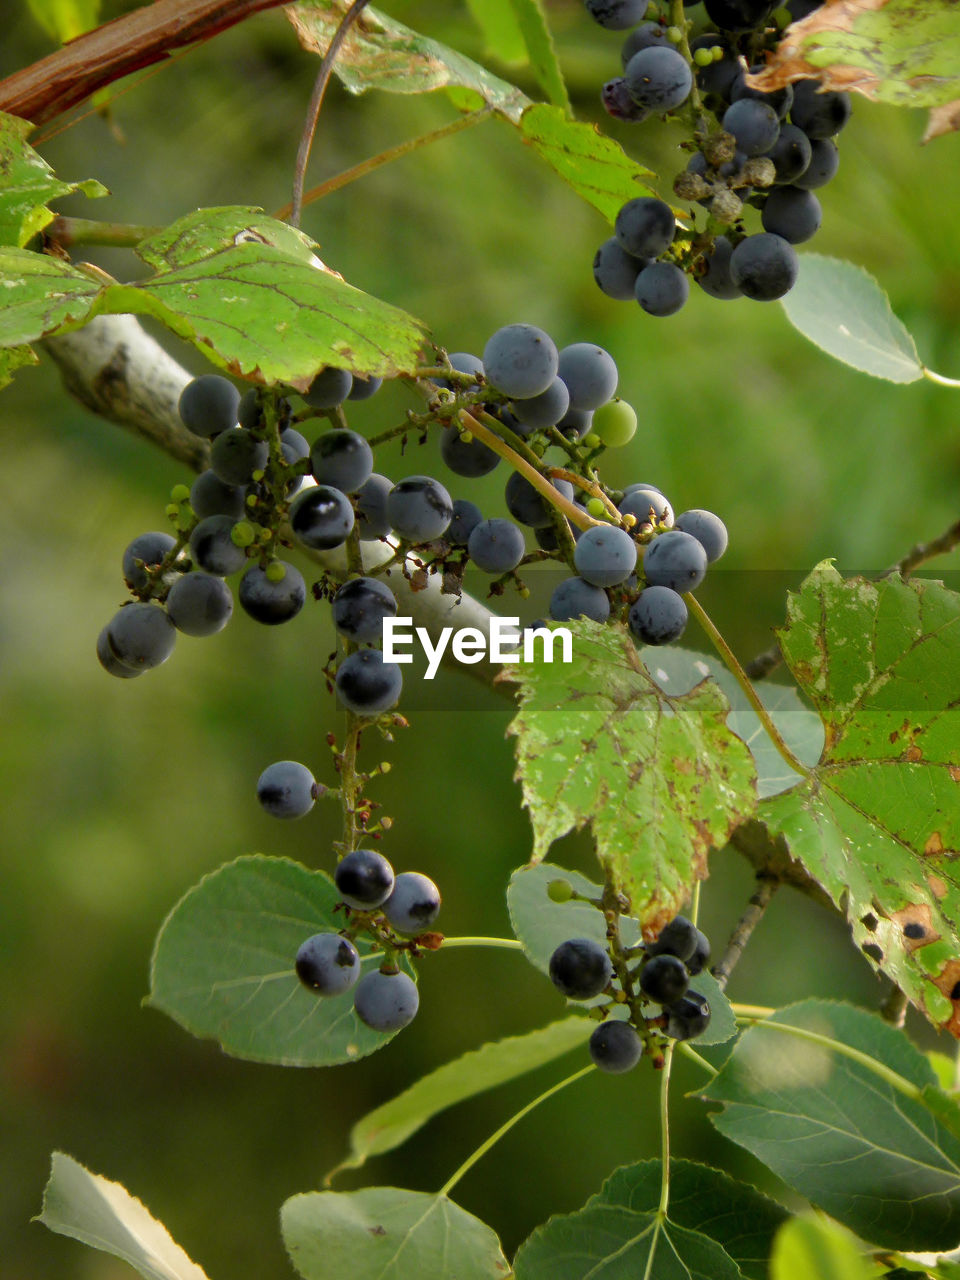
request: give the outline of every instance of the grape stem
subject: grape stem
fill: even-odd
[[[663,1067],[660,1082],[661,1170],[661,1193],[653,1229],[653,1233],[644,1273],[643,1280],[651,1280],[659,1235],[668,1213],[670,1185],[670,1141],[669,1118],[669,1086],[674,1046],[670,1043],[665,1050]]]
[[[445,936],[443,940],[442,949],[461,947],[482,947],[499,948],[513,950],[523,950],[523,944],[516,939],[494,937],[468,936],[449,937]]]
[[[740,958],[755,928],[762,918],[779,885],[778,879],[760,875],[758,879],[758,884],[732,934],[723,955],[717,964],[711,969],[722,991],[726,987],[730,974]]]
[[[459,419],[469,431],[525,477],[528,481],[549,504],[563,513],[573,524],[584,530],[597,525],[604,526],[609,522],[595,520],[572,502],[562,496],[540,471],[480,421],[465,410],[460,410]]]
[[[569,470],[562,468],[551,468],[551,475],[555,478],[563,479],[585,491],[592,497],[600,499],[609,513],[612,520],[618,527],[622,527],[623,518],[620,512],[610,499],[596,480],[592,480]]]
[[[695,616],[740,686],[778,752],[791,769],[805,778],[810,778],[811,772],[795,755],[783,738],[735,655],[703,608],[691,593],[687,591],[683,597],[691,611]]]
[[[889,570],[885,576],[896,573],[905,579],[917,568],[929,560],[948,553],[960,545],[960,519],[942,533],[928,543],[918,543]]]
[[[438,1196],[447,1196],[458,1181],[518,1122],[543,1102],[596,1069],[592,1063],[547,1089],[519,1110],[482,1143],[454,1172],[438,1192]]]
[[[923,376],[936,384],[949,387],[960,388],[960,380],[953,379],[937,373],[921,365]]]
[[[332,38],[320,66],[307,112],[296,159],[290,217],[290,224],[299,228],[301,219],[305,173],[324,97],[337,55],[353,23],[370,0],[354,0],[343,17]]]
[[[43,237],[65,248],[75,245],[88,244],[116,247],[135,247],[142,241],[160,232],[163,228],[159,226],[149,226],[111,222],[75,217],[57,216],[44,228]]]
[[[493,114],[493,106],[485,106],[477,110],[463,115],[448,124],[387,149],[347,169],[312,188],[302,195],[302,207],[315,202],[365,176],[379,168],[419,149],[481,123]],[[284,220],[292,215],[292,202],[275,213],[274,217]]]

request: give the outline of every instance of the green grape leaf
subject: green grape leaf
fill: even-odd
[[[512,0],[467,0],[467,7],[481,32],[488,52],[504,63],[522,64],[528,61],[527,47],[515,13]]]
[[[97,25],[100,11],[100,0],[28,0],[28,7],[33,17],[48,35],[61,43],[66,43]]]
[[[771,1280],[869,1280],[878,1273],[868,1264],[847,1232],[832,1222],[805,1215],[787,1221],[776,1236],[771,1263]]]
[[[578,1212],[552,1217],[521,1244],[514,1261],[516,1280],[582,1280],[589,1275],[611,1280],[636,1280],[642,1276],[665,1280],[766,1280],[766,1264],[775,1231],[787,1214],[780,1207],[752,1189],[707,1166],[681,1161],[670,1161],[670,1205],[668,1219],[658,1227],[662,1167],[660,1160],[648,1160],[616,1170]]]
[[[960,37],[953,0],[857,0],[856,4],[844,1],[825,4],[793,26],[753,82],[767,92],[800,78],[817,77],[830,90],[853,90],[872,100],[907,107],[944,105],[960,97]]]
[[[802,1038],[763,1024],[750,1028],[741,1037],[717,1077],[702,1092],[703,1099],[723,1104],[710,1118],[719,1131],[754,1154],[788,1184],[855,1233],[885,1248],[934,1250],[952,1248],[960,1236],[960,1141],[925,1100],[923,1091],[936,1089],[929,1063],[902,1032],[872,1013],[837,1003],[811,1000],[777,1011],[768,1022],[799,1028],[836,1044]],[[902,1079],[901,1087],[871,1066],[874,1062]],[[856,1060],[843,1050],[857,1051],[870,1061]]]
[[[132,1196],[122,1185],[90,1172],[68,1155],[56,1151],[52,1156],[51,1173],[44,1192],[42,1209],[37,1220],[54,1232],[68,1236],[126,1262],[148,1280],[206,1280],[205,1274],[172,1239],[164,1226],[152,1216],[140,1200]]]
[[[634,197],[657,194],[644,181],[654,177],[653,173],[626,155],[621,145],[601,132],[596,125],[569,119],[559,107],[536,104],[524,110],[520,123],[522,137],[580,196],[597,209],[612,225],[622,205]]]
[[[93,180],[77,183],[66,183],[57,178],[50,167],[25,140],[35,127],[27,121],[0,111],[0,245],[22,248],[28,241],[50,223],[55,215],[45,206],[49,202],[80,191],[92,198],[108,194],[105,187]]]
[[[788,319],[796,329],[830,356],[869,375],[898,383],[910,383],[923,377],[923,369],[912,336],[892,311],[887,297],[875,279],[863,269],[845,261],[814,253],[802,255],[798,280],[781,302]]]
[[[408,1280],[411,1276],[464,1280],[506,1280],[511,1271],[493,1230],[445,1196],[390,1187],[373,1187],[347,1193],[315,1192],[296,1195],[285,1202],[281,1210],[281,1225],[284,1241],[293,1264],[305,1280],[330,1280],[333,1276],[351,1280]]]
[[[304,391],[322,366],[333,363],[359,374],[389,377],[415,369],[425,335],[421,324],[404,312],[349,285],[318,261],[307,238],[252,209],[230,208],[195,212],[140,246],[141,254],[159,273],[138,283],[120,284],[43,255],[0,247],[0,279],[5,305],[0,314],[0,346],[17,345],[79,325],[97,313],[151,314],[232,374],[258,382],[282,383]]]
[[[733,829],[753,812],[756,802],[755,775],[749,749],[726,727],[727,701],[714,683],[705,682],[676,699],[664,693],[646,670],[625,628],[582,621],[569,624],[573,639],[573,662],[528,664],[506,671],[504,678],[519,685],[520,710],[507,731],[516,737],[517,773],[534,828],[533,862],[543,859],[554,839],[590,823],[600,861],[632,905],[632,913],[654,934],[675,915],[697,879],[707,875],[707,854],[725,843]]]
[[[606,927],[602,912],[588,903],[573,899],[558,904],[549,897],[548,888],[551,881],[564,879],[578,895],[594,899],[600,898],[603,888],[576,872],[548,863],[542,863],[535,866],[517,869],[512,875],[507,890],[507,903],[512,927],[530,962],[544,974],[549,974],[549,960],[554,950],[563,942],[573,937],[590,938],[602,945],[606,945]],[[707,998],[712,1013],[708,1029],[697,1038],[697,1045],[724,1043],[736,1034],[737,1024],[730,1003],[711,973],[704,971],[691,979],[691,987]],[[620,917],[620,935],[622,944],[629,947],[641,942],[640,923],[629,917]],[[660,1011],[650,1005],[649,1016]]]
[[[552,36],[543,9],[542,0],[510,0],[529,55],[529,61],[537,80],[550,102],[563,111],[567,116],[571,116],[571,107],[562,72],[559,66]]]
[[[734,676],[718,659],[672,645],[667,647],[640,649],[641,657],[653,677],[664,691],[674,696],[686,693],[706,677],[712,677],[721,687],[731,706],[726,724],[751,748],[757,772],[757,792],[761,799],[795,786],[801,777],[784,760],[777,750]],[[811,768],[821,758],[824,742],[824,727],[819,715],[801,701],[795,687],[762,681],[755,688],[764,706],[787,744],[802,763]]]
[[[137,255],[158,272],[192,266],[216,253],[244,243],[258,243],[270,246],[289,258],[311,267],[324,267],[317,254],[318,246],[302,231],[265,214],[262,209],[246,206],[222,206],[198,209],[186,215],[158,233],[140,242],[136,249]]]
[[[902,580],[894,574],[872,583],[858,577],[846,582],[828,563],[817,567],[788,602],[788,625],[778,633],[785,660],[825,722],[826,744],[822,761],[801,786],[762,802],[757,813],[772,837],[782,836],[790,852],[849,918],[856,943],[934,1023],[960,1036],[960,875],[956,866],[960,843],[960,704],[957,699],[957,673],[960,669],[960,596],[935,581]]]
[[[350,1155],[329,1174],[327,1181],[342,1170],[361,1167],[369,1158],[397,1148],[438,1113],[480,1093],[534,1070],[585,1044],[595,1024],[580,1016],[572,1016],[527,1033],[487,1043],[432,1071],[395,1097],[371,1111],[354,1124],[350,1133]]]
[[[160,930],[152,959],[149,1004],[166,1013],[193,1035],[218,1040],[224,1051],[236,1057],[288,1066],[327,1066],[359,1059],[382,1047],[393,1037],[368,1028],[354,1013],[351,991],[336,997],[319,998],[298,982],[293,963],[301,943],[318,932],[338,932],[344,919],[333,911],[340,898],[330,878],[287,859],[248,854],[204,877],[173,909]],[[381,958],[362,937],[356,943],[365,971],[369,971]]]
[[[334,65],[334,72],[348,91],[358,94],[372,88],[402,94],[418,94],[443,89],[465,89],[515,124],[530,100],[518,89],[460,53],[414,31],[373,7],[365,9],[347,34]],[[348,0],[301,0],[285,10],[303,47],[323,56],[348,6]]]
[[[0,286],[4,304],[0,311],[0,347],[20,347],[53,332],[61,332],[81,326],[90,316],[103,285],[90,274],[56,258],[23,249],[0,246]]]
[[[10,383],[18,369],[30,365],[35,365],[39,363],[37,355],[29,345],[4,348],[0,347],[0,390]]]

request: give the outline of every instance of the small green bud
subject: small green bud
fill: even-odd
[[[269,582],[278,583],[283,581],[286,575],[286,570],[284,565],[279,561],[273,561],[266,566],[265,575]]]
[[[607,514],[606,504],[599,497],[591,497],[586,504],[586,508],[589,514],[596,519],[604,518]]]
[[[530,591],[528,587],[524,586],[520,588],[518,593],[522,599],[527,600],[530,596]]]
[[[671,26],[667,28],[667,37],[670,42],[675,44],[679,44],[682,38],[682,32],[677,26]]]
[[[714,62],[717,62],[723,59],[725,51],[722,46],[717,45],[711,48],[712,57]]]
[[[379,769],[381,774],[386,774],[390,772],[392,768],[392,764],[388,760],[380,763]]]
[[[177,484],[172,489],[170,495],[172,502],[180,504],[189,500],[190,492],[189,487],[183,484]]]
[[[258,504],[258,499],[256,495],[251,493],[246,496],[245,502],[247,506],[254,509]]]
[[[172,503],[165,506],[165,513],[168,518],[175,521],[179,518],[180,512],[179,504]]]
[[[693,59],[696,65],[700,67],[705,67],[709,65],[713,62],[713,54],[711,49],[703,48],[699,48],[693,52]]]
[[[473,442],[474,438],[473,433],[467,430],[460,432],[460,439],[461,443],[466,444]]]
[[[583,444],[588,448],[593,449],[599,447],[602,442],[601,437],[595,432],[591,430],[583,439]]]
[[[237,547],[244,548],[251,546],[256,538],[256,533],[253,525],[245,520],[241,520],[236,522],[231,530],[231,540]]]
[[[550,900],[556,903],[563,903],[571,900],[574,891],[572,886],[568,881],[561,879],[555,879],[548,882],[547,889],[547,893]]]

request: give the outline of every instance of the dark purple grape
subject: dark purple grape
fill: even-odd
[[[172,586],[165,601],[169,617],[180,632],[196,637],[203,637],[215,634],[225,627],[233,613],[233,598],[230,588],[221,577],[198,571],[183,574]]]
[[[697,539],[704,548],[709,563],[713,563],[723,555],[728,545],[728,535],[726,527],[721,519],[712,512],[701,509],[691,509],[676,517],[675,528],[689,534]]]
[[[106,647],[114,659],[125,667],[141,670],[157,667],[167,660],[173,652],[176,639],[176,630],[165,610],[155,604],[146,602],[134,602],[122,607],[106,626]]]
[[[402,690],[402,675],[399,667],[396,663],[384,661],[382,653],[375,649],[363,649],[344,658],[337,671],[335,685],[338,698],[342,705],[355,714],[362,716],[373,716],[381,714],[396,705]]]
[[[721,119],[722,128],[735,138],[738,149],[750,157],[758,156],[770,150],[777,141],[780,130],[780,123],[776,110],[766,102],[752,97],[741,97],[729,106]]]
[[[697,539],[679,530],[673,529],[656,536],[646,547],[643,564],[644,575],[648,586],[665,586],[679,592],[695,590],[703,580],[707,567],[707,557],[703,547]]]
[[[684,997],[666,1007],[665,1011],[668,1019],[666,1034],[676,1040],[688,1040],[700,1035],[706,1030],[710,1020],[710,1009],[707,1000],[700,994],[689,989]]]
[[[538,396],[513,401],[511,407],[520,424],[529,431],[546,428],[557,425],[568,411],[571,401],[571,395],[566,383],[559,375],[544,392]]]
[[[239,592],[239,601],[245,612],[255,620],[266,625],[279,625],[292,619],[302,608],[306,598],[306,588],[304,580],[298,569],[287,562],[277,560],[272,563],[284,568],[284,577],[278,581],[271,580],[264,569],[257,564],[251,565],[240,581]]]
[[[462,440],[458,427],[451,425],[445,428],[441,436],[440,450],[443,460],[450,470],[456,474],[468,478],[477,478],[492,472],[500,463],[500,457],[480,440],[472,439],[468,441]]]
[[[652,487],[639,484],[634,484],[627,487],[619,504],[619,510],[624,515],[635,515],[638,527],[654,524],[672,526],[674,522],[672,507],[662,492]]]
[[[343,584],[337,592],[332,601],[333,624],[339,632],[354,641],[361,644],[379,640],[382,635],[384,618],[396,617],[398,605],[394,595],[382,581],[368,577],[357,577]]]
[[[251,431],[239,426],[220,433],[212,443],[210,455],[211,468],[223,483],[232,486],[241,486],[250,482],[254,472],[264,470],[269,459],[269,447],[267,443],[256,438]]]
[[[102,668],[109,674],[117,678],[128,679],[138,677],[146,668],[134,668],[126,665],[117,657],[112,647],[109,636],[109,623],[100,630],[96,645],[96,654]]]
[[[608,1020],[599,1024],[591,1034],[588,1044],[590,1056],[596,1066],[607,1073],[619,1074],[630,1070],[638,1063],[643,1051],[643,1044],[637,1032],[630,1023],[623,1021]]]
[[[470,557],[479,569],[488,573],[501,574],[515,569],[523,558],[525,551],[525,540],[522,530],[511,521],[501,518],[493,518],[480,521],[470,534],[467,546]]]
[[[783,120],[788,113],[793,101],[793,90],[791,85],[786,85],[779,89],[767,92],[749,86],[745,80],[740,80],[733,88],[731,95],[731,101],[737,101],[746,98],[754,99],[765,103],[773,108],[779,119]],[[762,65],[754,65],[749,68],[750,73],[757,74],[764,69]]]
[[[822,210],[819,200],[812,192],[795,186],[785,185],[770,191],[764,204],[761,216],[762,225],[766,231],[780,236],[791,244],[803,243],[812,238],[820,227],[822,219]]]
[[[638,105],[631,95],[625,77],[616,77],[604,83],[601,89],[601,102],[606,112],[614,119],[632,123],[642,122],[650,113],[647,109]]]
[[[686,968],[681,960],[670,954],[658,954],[647,960],[640,971],[639,978],[640,989],[647,998],[661,1005],[671,1004],[680,999],[687,990],[689,978]]]
[[[245,492],[243,488],[225,484],[212,470],[208,469],[200,473],[192,484],[190,492],[190,504],[197,517],[201,519],[214,515],[226,515],[238,519],[245,513]]]
[[[335,870],[334,881],[339,894],[347,906],[359,910],[370,910],[380,907],[393,891],[395,880],[394,871],[389,861],[378,851],[360,849],[349,852],[341,859]]]
[[[320,933],[306,940],[298,950],[295,962],[296,973],[302,983],[320,996],[334,996],[342,994],[351,989],[358,981],[360,974],[360,957],[355,947],[349,940],[335,933]]]
[[[676,221],[672,210],[665,202],[654,197],[636,197],[622,206],[615,219],[615,238],[625,252],[636,258],[654,259],[666,250],[673,241],[676,230]]]
[[[444,536],[452,544],[456,546],[466,546],[473,529],[484,519],[480,508],[466,500],[458,499],[453,502],[453,515]]]
[[[310,451],[311,470],[319,485],[325,485],[344,493],[356,493],[372,474],[373,455],[369,444],[365,438],[357,433],[346,429],[334,429],[323,433],[316,439]]]
[[[593,526],[584,532],[576,545],[574,560],[575,566],[581,578],[597,587],[612,587],[626,581],[635,569],[637,558],[637,545],[627,532],[614,526]]]
[[[745,33],[763,25],[775,6],[768,0],[704,0],[705,10],[711,21],[724,32]]]
[[[544,392],[550,385],[557,374],[558,353],[553,342],[545,332],[529,324],[511,324],[501,328],[489,339],[484,350],[483,365],[486,377],[494,387],[513,398],[528,398]]]
[[[599,995],[609,984],[613,976],[613,967],[607,951],[599,942],[585,938],[574,938],[561,943],[552,953],[549,963],[549,974],[555,986],[570,999],[587,1000]]]
[[[374,472],[356,493],[356,524],[361,541],[372,541],[386,536],[392,531],[386,512],[388,496],[393,487],[393,482],[386,477]]]
[[[352,506],[343,492],[329,485],[315,485],[302,491],[290,506],[289,521],[294,534],[302,544],[312,549],[325,550],[341,546],[352,531],[354,523],[354,514]]]
[[[793,180],[793,184],[804,189],[817,189],[827,184],[835,175],[839,166],[839,153],[837,145],[833,140],[829,139],[813,139],[810,144],[811,148],[811,158],[806,168],[801,175]]]
[[[268,814],[279,819],[292,820],[306,815],[313,807],[320,790],[312,772],[299,762],[286,760],[272,763],[259,776],[256,788],[258,801]]]
[[[385,1033],[398,1031],[410,1023],[416,1015],[419,1005],[419,994],[415,982],[406,974],[401,972],[387,973],[376,969],[361,979],[354,992],[354,1008],[358,1017],[373,1030]]]
[[[436,919],[441,907],[441,895],[435,883],[426,876],[415,872],[405,872],[396,876],[392,892],[381,907],[389,923],[396,932],[408,935],[416,935],[428,929]]]
[[[392,488],[387,498],[386,515],[393,529],[399,537],[414,543],[422,543],[440,537],[448,527],[453,513],[453,505],[449,493],[438,481],[426,476],[412,476],[401,481]]]
[[[705,268],[702,274],[696,277],[697,284],[710,296],[723,300],[732,300],[742,296],[741,290],[733,282],[730,272],[730,259],[734,248],[726,236],[717,236],[713,248],[709,253],[704,254],[703,261]]]
[[[240,394],[234,385],[220,375],[208,374],[197,378],[186,384],[179,398],[178,409],[182,422],[192,433],[204,438],[210,438],[237,425]]]
[[[600,623],[606,622],[610,614],[610,602],[605,592],[600,588],[586,582],[581,577],[571,577],[560,582],[551,595],[549,610],[552,619],[561,622],[584,617]]]
[[[594,278],[598,286],[607,296],[617,300],[633,300],[635,296],[635,284],[638,273],[650,260],[636,257],[626,252],[615,237],[611,237],[600,246],[595,255],[593,263]]]
[[[689,65],[683,56],[672,47],[651,47],[641,50],[633,56],[625,69],[624,77],[633,100],[641,107],[659,113],[670,111],[680,106],[688,98],[693,82],[692,72]]]
[[[641,22],[648,6],[649,0],[584,0],[585,7],[595,22],[609,30],[624,30],[634,26]]]
[[[765,154],[774,163],[776,184],[792,183],[804,173],[809,166],[812,156],[811,143],[806,134],[795,125],[789,122],[781,124],[779,136],[774,144]]]
[[[191,533],[189,543],[192,555],[198,565],[209,573],[224,576],[237,572],[245,565],[247,558],[245,549],[234,542],[231,535],[234,528],[238,522],[228,516],[214,515],[201,520]]]
[[[797,81],[794,87],[794,101],[790,112],[791,119],[811,140],[831,138],[841,131],[847,123],[852,113],[849,93],[832,91],[821,92],[821,82],[815,79]]]
[[[688,610],[685,601],[676,591],[664,586],[646,586],[629,609],[628,623],[631,630],[643,644],[658,646],[674,642],[681,637],[688,621]]]
[[[659,23],[649,22],[637,27],[625,40],[621,50],[621,62],[624,70],[634,55],[644,49],[652,47],[674,47],[668,38],[666,26]]]
[[[144,590],[147,585],[146,567],[157,568],[176,544],[174,538],[166,532],[155,531],[139,535],[124,550],[122,558],[122,575],[127,586],[134,590]],[[137,561],[143,561],[143,567],[138,566]]]
[[[682,915],[678,915],[664,926],[655,941],[647,946],[647,956],[654,956],[664,954],[672,955],[686,964],[695,953],[700,932],[692,922]]]
[[[678,266],[668,262],[653,262],[638,274],[635,289],[636,298],[642,310],[655,317],[666,317],[674,314],[682,308],[689,295],[689,279]]]
[[[505,502],[510,513],[519,523],[535,528],[548,526],[552,521],[550,504],[530,482],[518,472],[512,472],[505,487]],[[573,499],[573,486],[567,480],[555,479],[550,482],[558,492],[569,501]]]
[[[314,408],[323,409],[333,409],[342,404],[351,391],[353,379],[349,371],[328,365],[318,373],[303,396],[307,404]]]
[[[773,301],[785,295],[793,287],[800,269],[796,252],[792,245],[780,236],[767,232],[762,232],[747,237],[736,246],[730,260],[731,279],[747,297],[757,301]]]
[[[353,401],[361,401],[372,397],[381,387],[383,379],[375,376],[365,377],[353,375],[352,386],[347,398]]]
[[[605,404],[615,395],[619,378],[617,365],[607,351],[592,343],[574,343],[559,351],[558,376],[568,388],[570,407],[581,410],[594,410]]]

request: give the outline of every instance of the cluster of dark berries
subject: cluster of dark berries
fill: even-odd
[[[549,960],[550,979],[569,1000],[591,1000],[606,994],[611,998],[603,1013],[604,1018],[589,1037],[589,1052],[596,1066],[610,1073],[622,1073],[634,1067],[657,1030],[674,1040],[687,1040],[703,1034],[710,1020],[710,1008],[704,996],[689,989],[689,979],[702,971],[710,957],[710,946],[705,936],[687,919],[679,915],[664,928],[655,942],[644,947],[639,965],[627,966],[628,979],[619,983],[609,951],[602,944],[590,938],[574,938],[559,944]],[[662,1012],[649,1018],[643,1016],[639,1007],[649,1003],[661,1006]],[[628,1021],[606,1017],[615,1007],[628,1009]]]
[[[353,1005],[358,1017],[370,1028],[383,1033],[396,1032],[411,1022],[420,1006],[417,984],[396,965],[395,954],[402,949],[412,951],[418,937],[428,931],[439,913],[442,897],[433,881],[418,872],[406,872],[396,875],[389,861],[377,851],[358,849],[341,858],[333,878],[349,917],[348,927],[340,933],[326,932],[311,936],[299,947],[294,965],[300,981],[319,997],[335,997],[353,990]],[[360,978],[361,962],[354,940],[360,932],[370,933],[377,944],[389,950],[383,964]]]
[[[578,574],[559,583],[551,596],[550,617],[559,622],[583,616],[602,623],[614,616],[624,616],[635,637],[645,645],[661,645],[680,639],[689,617],[683,593],[694,591],[703,581],[708,565],[722,556],[727,546],[727,530],[718,516],[703,509],[690,509],[675,517],[669,501],[660,490],[644,481],[626,487],[617,507],[625,527],[598,525],[582,533],[575,532],[576,542],[574,561]]]
[[[617,217],[614,236],[600,247],[593,262],[596,282],[606,295],[621,300],[634,299],[652,316],[668,316],[681,309],[688,296],[691,277],[712,297],[728,300],[742,296],[768,302],[786,295],[797,279],[798,261],[794,246],[809,241],[821,225],[822,210],[815,191],[829,182],[838,169],[836,137],[851,116],[849,94],[822,91],[819,80],[807,79],[765,93],[748,85],[746,76],[763,70],[763,55],[777,44],[782,33],[772,19],[774,6],[766,0],[705,0],[705,11],[713,28],[696,34],[658,21],[641,22],[649,7],[640,0],[585,0],[587,9],[601,25],[618,31],[634,25],[622,48],[623,74],[603,86],[603,106],[616,118],[636,122],[677,108],[693,95],[696,108],[689,164],[673,183],[674,194],[707,210],[706,227],[678,228],[669,205],[651,196],[628,200]],[[759,210],[762,230],[749,234],[742,220],[746,204]],[[805,0],[793,0],[791,16],[798,19],[815,8]]]

